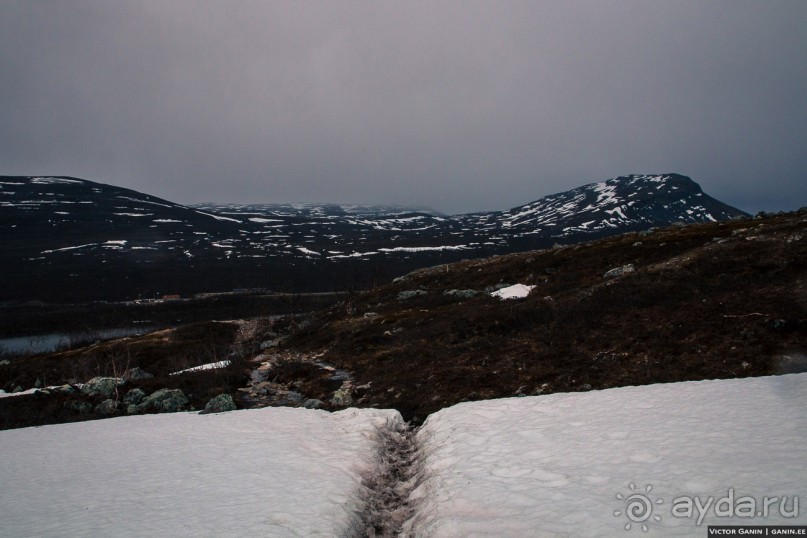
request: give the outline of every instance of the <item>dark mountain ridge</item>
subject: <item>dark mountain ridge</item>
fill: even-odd
[[[508,211],[446,216],[430,213],[397,213],[401,208],[374,208],[323,204],[226,206],[189,207],[127,189],[70,177],[0,176],[0,261],[5,269],[0,301],[79,302],[93,300],[121,300],[256,288],[299,293],[368,288],[420,267],[581,241],[671,224],[726,220],[746,214],[707,196],[693,180],[676,174],[623,176],[545,197]]]

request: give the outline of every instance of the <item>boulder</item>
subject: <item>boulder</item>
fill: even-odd
[[[161,389],[161,395],[154,397],[156,393],[145,399],[149,400],[150,397],[152,405],[160,412],[175,412],[189,403],[189,400],[180,389]]]
[[[133,388],[124,396],[123,400],[124,404],[131,405],[136,405],[141,403],[146,396],[146,393],[142,390],[138,388]]]
[[[141,380],[150,379],[154,377],[154,375],[144,371],[140,367],[135,367],[126,371],[123,375],[123,379],[126,381],[134,381]]]
[[[189,403],[189,400],[180,389],[160,389],[143,399],[142,403],[135,405],[130,405],[127,409],[128,414],[135,414],[149,411],[166,412],[176,412]]]
[[[60,394],[72,394],[78,391],[71,385],[69,384],[64,384],[64,385],[53,387],[50,391]]]
[[[235,402],[230,394],[220,394],[207,402],[204,409],[200,414],[218,413],[236,410]]]
[[[480,294],[478,290],[469,289],[461,290],[453,289],[451,290],[447,290],[443,292],[443,295],[459,299],[468,299],[476,296]]]
[[[351,387],[346,383],[336,391],[331,399],[331,405],[338,407],[348,407],[352,404]]]
[[[421,289],[415,290],[406,290],[401,292],[397,295],[398,300],[407,300],[415,297],[428,295],[426,291]]]
[[[95,413],[103,415],[110,415],[114,414],[117,410],[117,402],[111,399],[107,399],[95,407]]]
[[[625,274],[634,272],[635,268],[633,264],[627,264],[620,267],[614,268],[604,273],[603,278],[609,278],[619,276]]]
[[[307,409],[318,409],[322,407],[323,406],[323,402],[321,400],[317,399],[306,399],[303,403],[303,407]]]
[[[125,380],[121,378],[111,377],[95,377],[84,384],[81,390],[83,394],[94,396],[103,396],[107,398],[111,397],[116,392],[117,388],[125,384]]]

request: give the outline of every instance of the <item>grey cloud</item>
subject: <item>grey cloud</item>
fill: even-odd
[[[5,1],[0,8],[0,62],[4,83],[0,89],[0,160],[3,173],[67,174],[126,186],[178,201],[320,201],[413,203],[451,212],[506,208],[587,182],[628,173],[675,171],[693,176],[710,194],[748,210],[792,209],[807,202],[805,143],[807,132],[807,39],[805,2],[687,1],[406,2],[158,1],[122,2],[76,1]]]

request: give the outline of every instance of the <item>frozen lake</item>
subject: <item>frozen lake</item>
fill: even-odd
[[[105,340],[147,333],[155,329],[148,327],[131,327],[127,328],[107,329],[91,332],[67,333],[53,333],[38,335],[4,338],[0,338],[0,353],[6,353],[15,355],[22,354],[33,354],[46,353],[99,340]]]

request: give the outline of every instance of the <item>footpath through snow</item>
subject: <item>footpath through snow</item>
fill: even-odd
[[[682,383],[465,403],[434,413],[416,433],[406,428],[397,412],[352,409],[332,414],[317,410],[269,408],[212,415],[182,414],[139,416],[0,432],[0,536],[181,536],[464,536],[706,536],[706,525],[807,525],[807,373],[785,376]]]

